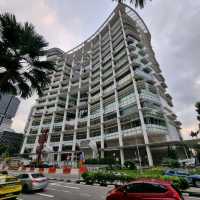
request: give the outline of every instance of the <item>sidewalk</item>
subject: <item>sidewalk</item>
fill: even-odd
[[[49,180],[65,181],[69,181],[74,182],[80,179],[81,177],[81,175],[77,174],[65,174],[59,173],[61,174],[43,174],[47,177],[48,177]]]
[[[200,197],[200,188],[192,187],[191,187],[186,190],[181,192],[185,193],[188,193],[190,195],[188,196]]]

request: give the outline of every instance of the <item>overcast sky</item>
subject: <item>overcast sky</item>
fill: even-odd
[[[200,0],[153,0],[142,10],[137,10],[144,20],[150,30],[152,37],[152,45],[164,76],[168,86],[168,92],[172,95],[174,104],[174,110],[178,116],[178,119],[183,123],[182,128],[182,132],[185,138],[191,130],[197,129],[196,115],[194,105],[196,101],[200,100],[200,10]],[[7,11],[15,14],[18,21],[28,21],[34,24],[38,33],[42,34],[49,43],[49,47],[57,47],[67,51],[74,47],[89,37],[104,21],[112,11],[117,4],[109,0],[0,0],[0,13]],[[24,126],[31,107],[34,103],[35,96],[32,98],[21,102],[17,115],[14,120],[13,128],[19,132],[23,132]]]

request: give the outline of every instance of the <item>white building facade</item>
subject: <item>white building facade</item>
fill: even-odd
[[[97,146],[100,158],[114,156],[121,160],[121,165],[126,160],[134,160],[137,156],[145,164],[153,166],[154,157],[160,150],[153,152],[150,145],[164,142],[177,141],[181,140],[179,131],[180,124],[172,110],[172,98],[166,91],[167,86],[161,72],[159,65],[156,60],[151,45],[151,36],[146,26],[143,21],[133,9],[128,6],[123,4],[119,4],[100,28],[88,39],[78,46],[66,53],[59,49],[55,48],[49,50],[47,59],[56,61],[56,65],[57,71],[49,74],[51,78],[51,83],[49,87],[45,89],[43,96],[37,99],[37,103],[32,110],[26,129],[25,138],[21,154],[26,153],[35,153],[38,145],[38,140],[42,129],[49,129],[49,134],[47,144],[53,149],[54,155],[54,159],[59,162],[65,160],[67,156],[70,152],[73,156],[77,149],[84,151],[86,158],[90,158],[98,156],[95,151],[86,143],[91,142]]]

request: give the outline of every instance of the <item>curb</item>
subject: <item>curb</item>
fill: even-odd
[[[186,191],[181,191],[182,193],[186,193],[190,195],[188,196],[195,197],[200,197],[200,193],[196,192]]]

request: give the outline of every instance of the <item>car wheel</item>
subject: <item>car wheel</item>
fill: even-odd
[[[200,188],[200,180],[195,180],[194,183],[195,186],[199,188]]]
[[[26,183],[24,186],[23,184],[23,188],[22,191],[26,193],[28,193],[30,191],[28,185]]]

